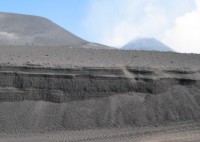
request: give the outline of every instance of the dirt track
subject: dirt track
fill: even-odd
[[[1,141],[10,142],[19,142],[23,141],[32,142],[67,142],[87,142],[91,141],[100,142],[106,141],[111,142],[133,142],[131,141],[138,142],[192,142],[198,142],[200,139],[200,126],[199,122],[190,122],[192,121],[188,122],[173,123],[166,126],[155,127],[153,126],[137,128],[122,128],[98,129],[79,131],[57,131],[49,133],[39,133],[7,134],[0,134],[0,139]]]

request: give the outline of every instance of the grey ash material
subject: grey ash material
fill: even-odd
[[[172,122],[177,123],[185,121],[200,121],[200,56],[197,54],[181,54],[169,52],[126,51],[120,50],[92,49],[69,48],[63,47],[33,46],[29,47],[23,46],[0,46],[0,133],[37,132],[35,133],[46,132],[53,132],[63,130],[80,130],[101,128],[155,126],[167,125]]]
[[[0,132],[48,132],[58,130],[73,130],[118,127],[125,127],[129,126],[136,127],[166,124],[173,122],[188,121],[190,120],[195,121],[200,120],[200,95],[200,78],[198,71],[182,70],[175,71],[150,68],[149,69],[129,67],[96,68],[88,67],[64,68],[34,67],[27,67],[1,66],[0,71],[0,115]]]
[[[174,70],[179,69],[186,70],[184,69],[198,70],[200,66],[200,56],[197,54],[182,54],[171,52],[159,52],[137,51],[118,50],[96,49],[87,49],[73,48],[59,47],[55,47],[41,46],[43,47],[31,46],[28,47],[24,46],[0,46],[0,64],[8,64],[18,66],[26,65],[31,66],[60,67],[93,67],[118,67],[122,66],[139,67],[165,69],[172,69]]]
[[[0,75],[1,101],[10,101],[33,100],[40,100],[53,102],[57,103],[78,100],[94,98],[103,97],[107,97],[113,95],[124,93],[134,92],[135,93],[152,94],[156,95],[167,91],[174,86],[184,86],[185,88],[193,86],[199,87],[200,79],[197,71],[187,75],[178,74],[170,71],[166,72],[162,70],[157,70],[156,71],[150,70],[151,74],[146,74],[146,71],[140,69],[122,68],[72,68],[60,69],[53,68],[31,67],[18,67],[6,66],[0,68]],[[159,74],[155,73],[159,71]]]

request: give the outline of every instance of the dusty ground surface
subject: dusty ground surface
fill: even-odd
[[[170,52],[165,53],[159,52],[132,51],[114,50],[92,49],[78,49],[63,47],[32,47],[20,46],[18,47],[14,46],[10,46],[6,47],[1,45],[0,50],[0,64],[4,65],[8,64],[15,65],[30,65],[56,67],[84,67],[82,66],[91,67],[113,67],[124,66],[152,68],[166,69],[170,69],[170,68],[174,69],[178,68],[195,70],[200,68],[200,56],[197,54],[182,54]]]
[[[15,134],[15,133],[11,134],[1,133],[0,136],[0,141],[9,142],[20,142],[24,141],[31,142],[94,142],[106,142],[104,141],[111,142],[165,142],[198,142],[200,139],[200,123],[196,122],[188,121],[189,122],[185,122],[173,123],[166,126],[154,127],[154,126],[135,128],[132,127],[122,128],[97,129],[77,131],[57,131],[48,133],[19,133]]]
[[[0,141],[98,141],[124,141],[149,141],[153,142],[160,141],[170,141],[174,142],[185,141],[199,141],[200,129],[199,125],[200,115],[200,55],[194,54],[188,54],[136,51],[106,50],[100,49],[77,49],[62,47],[12,47],[0,47]]]

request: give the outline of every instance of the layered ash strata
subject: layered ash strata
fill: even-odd
[[[0,71],[0,127],[0,132],[38,132],[60,130],[71,130],[110,127],[142,126],[166,124],[173,122],[187,121],[189,120],[196,121],[200,119],[200,71],[178,70],[165,70],[137,68],[126,67],[122,68],[90,68],[85,67],[81,68],[65,68],[61,69],[55,68],[32,67],[24,66],[19,67],[9,66],[1,66]]]
[[[33,100],[40,100],[59,103],[62,102],[66,102],[76,100],[80,100],[89,99],[93,97],[107,97],[111,95],[116,95],[118,94],[131,92],[132,93],[139,93],[152,94],[154,95],[166,92],[171,88],[176,85],[183,86],[186,88],[193,86],[200,88],[200,80],[198,71],[194,72],[195,71],[154,70],[136,69],[127,67],[122,69],[123,68],[71,68],[61,69],[51,68],[29,67],[24,66],[20,67],[2,66],[0,69],[0,91],[1,101],[10,101]]]
[[[0,47],[0,54],[0,132],[4,132],[8,133],[15,132],[38,132],[64,130],[75,130],[116,127],[143,126],[157,126],[174,122],[178,122],[191,120],[197,122],[200,118],[200,71],[199,67],[200,59],[200,55],[153,52],[131,51],[107,50],[95,50],[63,48],[36,47],[32,48],[20,47]]]

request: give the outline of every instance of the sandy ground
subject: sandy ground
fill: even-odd
[[[165,53],[159,52],[132,51],[119,50],[115,50],[111,49],[110,50],[98,49],[82,49],[62,47],[27,47],[23,46],[19,47],[13,46],[3,47],[5,46],[0,46],[0,65],[26,65],[56,67],[84,67],[82,66],[91,67],[115,67],[124,66],[152,68],[167,69],[171,69],[169,68],[175,69],[179,68],[183,69],[199,70],[200,66],[200,55],[196,54],[182,54],[170,52]]]
[[[196,122],[188,121],[189,122],[185,122],[173,123],[166,126],[155,127],[153,126],[137,128],[130,128],[132,127],[124,128],[97,129],[78,131],[58,131],[47,133],[31,133],[5,134],[1,133],[0,136],[0,141],[9,142],[20,142],[24,141],[31,142],[80,142],[106,142],[104,141],[111,142],[165,142],[198,142],[200,139],[200,123]]]

